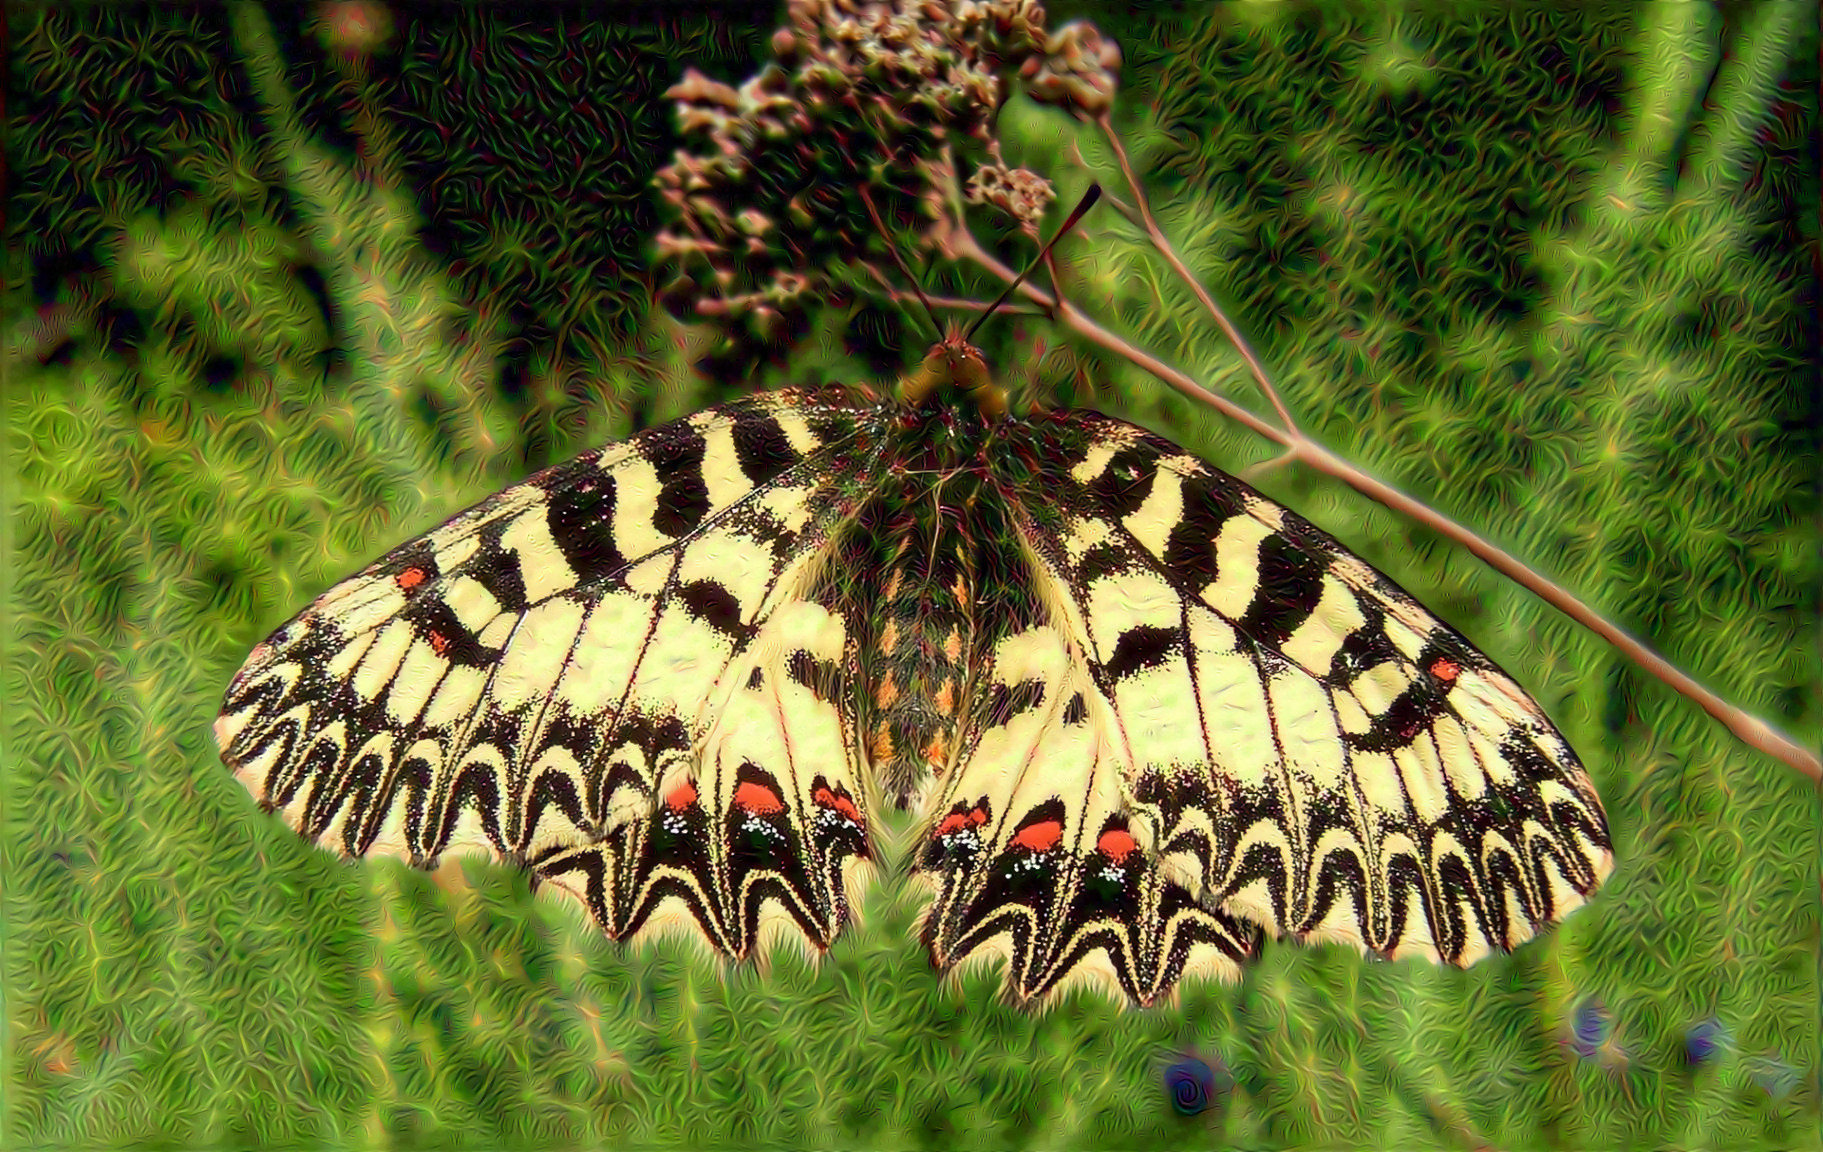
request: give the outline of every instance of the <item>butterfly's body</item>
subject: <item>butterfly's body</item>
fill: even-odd
[[[1582,901],[1610,867],[1606,825],[1585,773],[1535,703],[1469,644],[1324,534],[1155,435],[1087,411],[1011,417],[948,342],[929,363],[935,376],[882,403],[848,391],[764,393],[716,407],[533,477],[397,551],[330,592],[254,653],[230,689],[217,736],[244,782],[306,835],[350,856],[388,852],[425,865],[447,851],[478,850],[518,862],[579,899],[616,939],[668,920],[741,957],[776,935],[826,948],[847,917],[858,864],[876,854],[869,810],[909,805],[927,820],[909,861],[932,888],[924,935],[938,964],[999,952],[1014,992],[1034,998],[1086,979],[1151,1004],[1189,972],[1233,976],[1267,931],[1464,962],[1517,944]]]

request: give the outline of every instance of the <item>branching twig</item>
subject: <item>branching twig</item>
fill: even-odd
[[[1220,329],[1249,367],[1257,383],[1269,400],[1286,429],[1294,436],[1299,435],[1296,423],[1249,345],[1200,282],[1189,271],[1159,228],[1108,114],[1104,111],[1095,121],[1109,142],[1134,198],[1134,202],[1153,245],[1196,295]]]
[[[1297,429],[1287,417],[1287,428],[1278,428],[1124,340],[1072,306],[1027,282],[1020,291],[1082,337],[1154,374],[1179,392],[1220,412],[1285,449],[1284,457],[1340,480],[1388,508],[1405,515],[1457,543],[1621,651],[1650,674],[1703,708],[1745,743],[1793,767],[1815,781],[1823,782],[1823,759],[1762,720],[1727,702],[1581,601],[1567,589],[1439,511],[1358,469]],[[971,260],[1008,282],[1016,274],[981,246],[958,214],[941,238],[950,258]],[[1277,398],[1261,367],[1238,336],[1232,336],[1266,394]],[[1226,334],[1235,331],[1205,292],[1202,296]],[[1191,279],[1166,245],[1160,245],[1183,276]]]

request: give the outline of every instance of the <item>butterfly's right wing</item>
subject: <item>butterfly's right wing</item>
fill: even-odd
[[[1008,523],[987,553],[1022,551],[1026,574],[977,637],[970,705],[918,865],[935,892],[924,935],[939,966],[999,955],[1008,958],[1007,987],[1023,998],[1048,997],[1077,982],[1117,991],[1139,1005],[1158,1002],[1188,973],[1237,978],[1263,933],[1462,965],[1517,946],[1583,903],[1613,867],[1612,844],[1592,781],[1542,708],[1484,654],[1331,537],[1158,436],[1091,412],[1057,412],[1014,427],[994,467]]]
[[[346,856],[393,855],[427,867],[447,853],[474,852],[519,863],[582,901],[609,935],[626,939],[655,924],[694,925],[718,951],[744,956],[767,924],[794,924],[815,948],[825,947],[846,916],[845,869],[869,855],[841,673],[848,625],[839,606],[812,597],[831,539],[859,502],[869,461],[857,441],[873,410],[844,397],[785,390],[723,404],[548,470],[483,502],[333,588],[254,651],[231,685],[215,729],[224,759],[267,809],[279,810],[298,833]]]

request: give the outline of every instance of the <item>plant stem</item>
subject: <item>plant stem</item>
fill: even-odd
[[[1135,197],[1135,203],[1144,227],[1156,248],[1182,280],[1188,285],[1248,366],[1257,383],[1272,404],[1285,428],[1295,436],[1298,432],[1296,424],[1251,347],[1197,278],[1192,275],[1158,226],[1108,114],[1104,112],[1095,120],[1112,148],[1122,173]]]

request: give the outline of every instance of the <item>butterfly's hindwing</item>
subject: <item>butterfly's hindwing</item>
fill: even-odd
[[[1068,982],[1089,981],[1148,1004],[1187,971],[1232,977],[1257,946],[1258,930],[1197,902],[1157,853],[1153,830],[1127,803],[1117,720],[1094,685],[1066,626],[1054,618],[1006,637],[994,648],[989,681],[920,862],[938,889],[924,927],[936,963],[946,967],[978,953],[1007,959],[1009,988],[1024,998],[1046,996]]]
[[[842,868],[868,850],[850,739],[838,708],[844,619],[805,597],[835,533],[855,509],[868,459],[855,443],[869,409],[797,392],[777,392],[722,405],[557,467],[482,503],[332,589],[256,650],[231,686],[216,731],[226,759],[252,790],[303,834],[347,855],[393,854],[426,866],[445,853],[473,851],[522,862],[581,899],[617,938],[685,913],[719,949],[743,955],[773,906],[822,947],[845,916]],[[793,676],[807,658],[833,670],[814,693]],[[814,745],[814,765],[788,751]]]
[[[927,931],[941,963],[959,958],[998,933],[1011,945],[1010,983],[1026,996],[1045,993],[1066,978],[1115,976],[1130,995],[1149,1003],[1185,971],[1223,971],[1251,950],[1254,924],[1307,941],[1338,940],[1395,956],[1415,953],[1460,964],[1518,944],[1583,901],[1612,865],[1605,823],[1586,774],[1539,708],[1502,672],[1395,586],[1313,527],[1142,429],[1088,413],[1066,411],[1027,424],[998,475],[1049,622],[998,647],[992,675],[1003,685],[1037,684],[1024,711],[982,717],[939,811],[923,860],[942,877]]]

